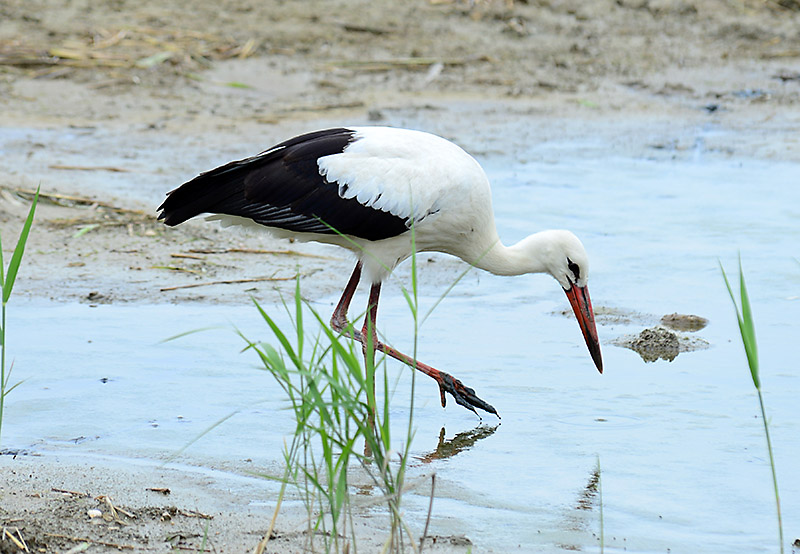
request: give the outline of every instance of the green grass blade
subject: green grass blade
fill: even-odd
[[[320,325],[322,331],[330,342],[334,355],[344,362],[347,367],[350,376],[356,379],[357,383],[363,387],[366,383],[364,377],[361,372],[361,365],[356,354],[351,350],[344,346],[335,332],[328,328],[326,324],[315,310],[312,313]]]
[[[747,291],[740,256],[739,260],[740,284],[739,290],[741,305],[741,314],[737,305],[735,296],[721,263],[720,266],[727,289],[735,308],[741,335],[754,385],[757,391],[764,428],[771,467],[776,505],[779,535],[779,550],[781,554],[784,552],[782,518],[776,468],[769,431],[768,422],[762,396],[758,362],[755,328],[749,298]]]
[[[240,412],[240,410],[235,410],[212,424],[172,454],[165,460],[165,464],[173,461],[187,449],[207,434],[219,426],[232,417]]]
[[[728,279],[724,268],[720,261],[720,267],[724,280],[735,310],[742,340],[751,373],[752,380],[756,388],[760,390],[761,383],[759,375],[755,337],[754,325],[752,320],[752,316],[744,282],[743,274],[741,275],[740,294],[744,295],[742,298],[743,312],[746,304],[748,324],[739,309],[733,289]]]
[[[89,224],[84,226],[72,235],[71,238],[74,239],[78,238],[95,229],[99,227],[99,224]]]
[[[749,299],[745,284],[745,280],[740,259],[739,261],[740,279],[740,291],[742,308],[741,325],[741,331],[749,366],[754,384],[760,390],[760,382],[759,369],[755,331]]]
[[[723,277],[726,286],[734,306],[739,324],[741,325],[741,316],[739,312],[738,304],[736,303],[736,299],[726,273],[722,264],[720,260],[719,264]]]
[[[164,343],[172,341],[194,334],[210,330],[221,329],[227,329],[227,327],[219,325],[215,325],[191,330],[187,331],[162,339],[159,343]]]
[[[783,541],[784,543],[783,534],[782,517],[776,468],[774,458],[765,409],[760,389],[757,390],[765,433],[768,450],[771,469],[772,473],[774,494],[776,502],[777,519],[779,534],[780,553],[783,554],[784,550]]]
[[[383,373],[384,380],[383,385],[384,390],[383,393],[384,400],[383,409],[383,415],[380,427],[381,438],[387,451],[391,448],[390,412],[390,390],[388,380],[388,375],[385,370]]]
[[[10,297],[26,244],[32,224],[39,196],[39,189],[38,186],[28,215],[9,264],[7,272],[2,284],[3,296],[3,304],[7,303]]]
[[[4,289],[5,277],[5,266],[3,254],[2,249],[2,241],[0,236],[0,290]]]
[[[438,306],[450,293],[459,282],[476,267],[474,265],[470,265],[465,269],[464,269],[439,297],[436,300],[420,320],[420,325],[423,324]],[[485,253],[480,256],[480,260],[485,254]]]
[[[303,303],[300,291],[300,273],[298,269],[298,274],[296,278],[295,299],[295,318],[297,333],[297,348],[298,354],[301,358],[303,354],[304,332],[302,307]]]
[[[302,361],[296,353],[287,337],[286,336],[275,322],[266,312],[255,299],[253,301],[263,319],[268,325],[295,366],[300,370],[303,366]]]
[[[6,396],[12,391],[20,385],[24,383],[27,379],[18,382],[8,388],[4,390],[3,395]],[[10,377],[9,373],[6,380],[8,380],[8,377]],[[7,382],[6,385],[7,387]]]

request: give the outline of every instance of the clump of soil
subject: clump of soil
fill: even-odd
[[[682,352],[686,352],[709,348],[709,343],[700,337],[686,337],[661,326],[643,329],[638,335],[626,335],[614,340],[612,344],[633,350],[639,354],[645,362],[654,362],[660,358],[671,362]]]
[[[677,336],[675,333],[661,327],[656,327],[643,330],[639,335],[630,342],[629,348],[639,353],[645,361],[651,362],[661,358],[671,362],[680,353],[680,344]]]
[[[665,315],[661,319],[661,325],[677,331],[694,332],[705,328],[708,324],[708,319],[694,315],[689,315],[674,313]]]
[[[629,310],[603,307],[599,306],[596,310],[598,325],[649,325],[637,334],[622,335],[609,343],[633,350],[639,354],[645,362],[654,362],[660,359],[672,361],[682,352],[688,352],[709,348],[710,344],[704,339],[685,335],[704,329],[708,324],[708,319],[700,316],[674,313],[665,315],[660,318],[656,315],[637,312]]]

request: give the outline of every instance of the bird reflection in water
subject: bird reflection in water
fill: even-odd
[[[435,460],[450,458],[461,452],[471,449],[478,441],[487,438],[493,434],[499,426],[499,424],[491,426],[482,424],[471,430],[457,434],[451,439],[445,441],[445,427],[440,428],[439,441],[436,449],[425,455],[416,458],[423,463],[429,463]]]

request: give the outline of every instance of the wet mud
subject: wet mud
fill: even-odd
[[[689,332],[693,332],[701,330],[708,324],[708,320],[699,316],[691,315],[669,314],[661,318],[662,325],[647,328],[634,335],[624,335],[611,341],[614,345],[630,349],[638,353],[645,362],[654,362],[660,359],[671,362],[681,353],[690,352],[710,348],[710,343],[701,337],[685,334]]]

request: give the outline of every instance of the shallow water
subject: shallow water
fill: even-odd
[[[503,422],[485,416],[483,435],[451,457],[431,459],[444,426],[446,439],[475,430],[479,419],[451,402],[443,412],[436,387],[423,376],[418,377],[413,479],[436,471],[437,484],[432,533],[469,535],[480,550],[509,551],[599,550],[598,499],[587,503],[587,489],[599,459],[602,470],[605,547],[612,552],[774,552],[777,535],[772,485],[760,413],[718,261],[734,276],[740,251],[756,320],[765,397],[776,458],[787,544],[800,532],[800,422],[797,411],[800,379],[793,359],[800,330],[799,164],[730,159],[705,153],[699,140],[697,150],[674,160],[658,151],[659,158],[577,157],[575,144],[544,144],[512,160],[497,157],[481,160],[493,181],[498,227],[506,243],[541,228],[570,228],[583,239],[592,259],[590,287],[594,305],[632,315],[632,321],[599,317],[606,374],[596,373],[575,321],[558,313],[569,305],[555,282],[544,276],[504,278],[471,272],[433,312],[421,329],[418,358],[459,377],[499,410]],[[185,450],[182,461],[224,468],[279,467],[279,449],[293,425],[278,390],[231,329],[234,324],[251,337],[270,337],[252,305],[68,305],[11,300],[8,338],[15,360],[13,380],[26,379],[8,398],[3,447],[165,459],[221,418],[237,413]],[[622,334],[635,333],[673,311],[708,317],[710,325],[696,334],[712,344],[708,350],[680,354],[673,362],[646,363],[635,353],[607,343]],[[396,285],[387,285],[381,305],[380,328],[400,350],[411,350],[412,319]],[[454,269],[445,258],[421,256],[423,313],[432,306],[449,283],[434,276],[437,269]],[[401,376],[393,402],[394,418],[405,418],[410,374],[393,361],[389,369]],[[407,516],[418,529],[427,509],[426,485],[407,497]],[[209,325],[222,327],[166,343],[159,342],[176,333]],[[326,317],[336,298],[325,298],[314,305]],[[271,310],[286,322],[281,307]]]

